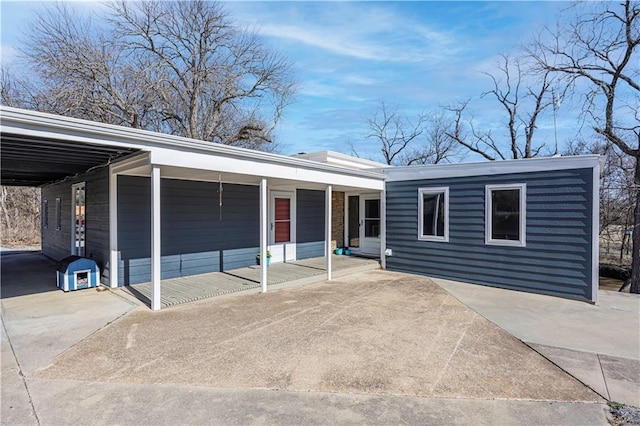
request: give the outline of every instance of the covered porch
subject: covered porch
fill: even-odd
[[[221,272],[216,272],[169,279],[161,280],[162,291],[160,301],[163,308],[234,293],[255,292],[261,289],[260,276],[260,269],[258,265]],[[309,284],[326,280],[326,262],[325,257],[317,257],[302,260],[271,264],[268,268],[268,286],[272,289],[277,289]],[[332,255],[332,276],[336,278],[369,270],[378,269],[380,265],[378,259],[350,256],[340,256]],[[125,286],[122,290],[138,299],[147,305],[151,307],[152,293],[152,284],[149,282]]]
[[[380,250],[384,236],[384,177],[379,171],[358,170],[296,158],[269,155],[237,149],[215,147],[215,152],[206,152],[199,146],[197,150],[187,152],[154,148],[148,152],[110,165],[110,210],[111,258],[110,287],[130,286],[128,291],[147,302],[152,310],[216,295],[256,288],[265,293],[269,286],[293,282],[331,280],[335,274],[362,258],[349,262],[331,254],[336,246],[345,246],[347,214],[344,204],[352,194],[362,194],[362,216],[355,226],[371,230],[366,236],[376,244],[367,246],[362,242],[368,238],[356,239],[364,254],[382,259]],[[254,265],[256,257],[271,260],[271,266]],[[366,196],[375,198],[376,208],[367,209]],[[367,261],[367,269],[380,267],[378,262]],[[336,199],[344,206],[337,213],[333,205]]]

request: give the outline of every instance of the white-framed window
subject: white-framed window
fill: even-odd
[[[445,242],[449,241],[449,187],[427,187],[418,189],[418,239],[428,241],[438,241]]]
[[[491,185],[486,185],[485,202],[486,206],[485,219],[486,228],[485,233],[485,244],[496,245],[526,247],[526,184],[522,183],[517,184]]]
[[[55,215],[55,222],[56,230],[59,231],[61,230],[61,225],[62,221],[61,216],[62,211],[61,206],[61,198],[56,198]]]
[[[42,213],[42,223],[43,229],[47,229],[49,224],[49,217],[48,200],[44,198],[43,202]]]

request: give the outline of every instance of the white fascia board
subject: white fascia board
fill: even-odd
[[[428,165],[420,166],[393,167],[384,169],[387,182],[429,179],[449,178],[520,173],[589,168],[597,168],[601,159],[600,155],[584,155],[582,156],[550,157],[527,159],[492,161],[468,163]]]
[[[0,106],[0,124],[3,133],[64,140],[70,141],[151,151],[157,148],[174,149],[176,157],[185,152],[207,153],[209,156],[218,155],[228,158],[239,158],[254,161],[262,161],[280,165],[300,167],[321,171],[329,171],[351,177],[352,176],[384,180],[384,176],[378,171],[349,169],[334,165],[309,160],[202,141],[171,135],[84,120],[22,109]]]
[[[360,169],[381,169],[388,166],[385,164],[353,156],[346,154],[328,150],[302,154],[296,154],[291,157],[294,157],[331,164],[339,165],[344,167]]]
[[[377,174],[372,177],[356,176],[345,174],[343,169],[337,170],[322,170],[306,167],[293,167],[287,164],[280,164],[269,161],[199,153],[172,150],[172,149],[156,148],[151,151],[151,163],[155,165],[161,165],[182,167],[220,172],[234,173],[304,182],[311,182],[332,185],[350,186],[356,188],[375,190],[381,190],[384,186],[384,175]]]

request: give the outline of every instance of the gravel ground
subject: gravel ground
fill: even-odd
[[[611,416],[612,416],[610,423],[614,426],[636,426],[640,425],[640,408],[636,407],[619,404],[613,402],[609,403]]]

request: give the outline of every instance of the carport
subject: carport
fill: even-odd
[[[324,251],[326,279],[332,279],[331,248],[332,210],[332,191],[384,193],[384,176],[380,171],[357,170],[301,159],[192,140],[185,138],[7,107],[2,107],[0,111],[2,144],[2,185],[40,186],[60,182],[70,185],[89,173],[99,170],[108,170],[105,186],[108,190],[108,214],[100,231],[106,233],[95,252],[103,264],[103,278],[114,288],[124,284],[119,280],[120,258],[119,245],[118,184],[120,176],[143,177],[149,180],[150,202],[145,208],[150,208],[150,246],[151,308],[156,310],[161,308],[161,284],[163,269],[161,214],[163,182],[170,180],[174,181],[219,183],[232,184],[250,186],[259,189],[259,203],[251,208],[260,211],[259,252],[262,259],[266,258],[270,240],[269,199],[274,192],[303,190],[324,192]],[[260,268],[260,285],[262,292],[266,292],[268,283],[267,268],[264,261]],[[384,247],[384,220],[380,220],[380,246]],[[67,225],[56,216],[57,230]],[[384,218],[384,203],[381,204],[381,218]],[[61,202],[56,199],[56,213]]]

